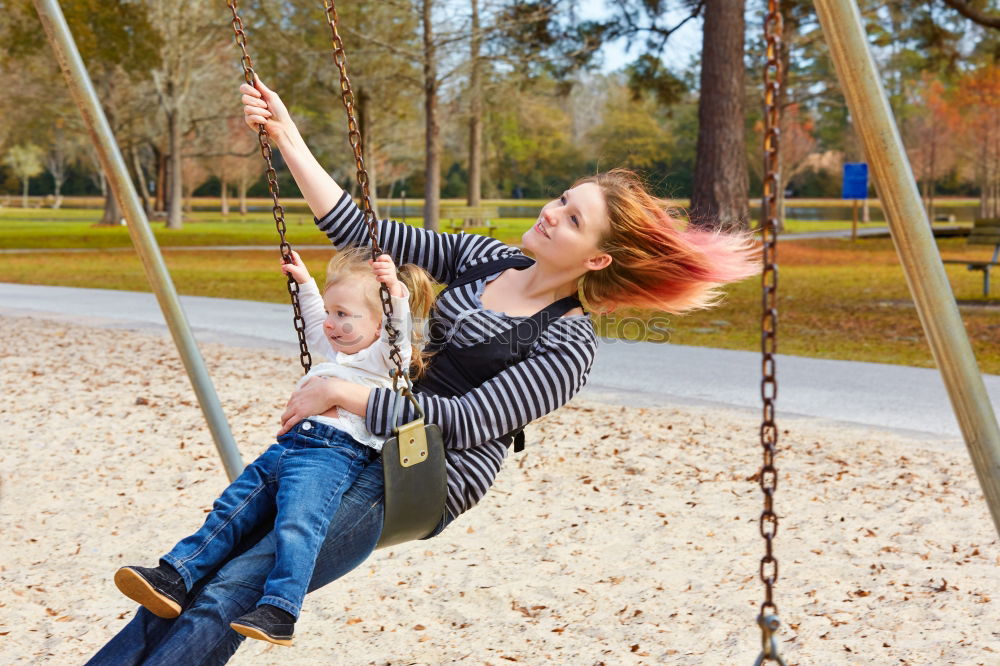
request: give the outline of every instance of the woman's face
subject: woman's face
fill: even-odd
[[[600,250],[598,246],[610,229],[604,196],[599,186],[593,183],[583,183],[566,191],[559,197],[544,206],[535,225],[522,235],[523,248],[538,261],[557,270],[564,270],[581,276],[590,270],[599,270],[611,262],[610,256]]]
[[[353,354],[367,347],[379,338],[381,317],[365,298],[362,290],[370,286],[355,280],[346,279],[327,288],[322,296],[327,315],[323,325],[323,330],[335,351],[347,354]]]

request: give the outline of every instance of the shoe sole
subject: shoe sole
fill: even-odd
[[[120,569],[115,573],[114,581],[119,590],[126,596],[144,607],[158,617],[166,619],[172,619],[179,616],[182,609],[178,603],[159,592],[144,578],[132,569],[125,567]]]
[[[230,623],[230,627],[235,631],[240,634],[247,637],[265,641],[275,644],[285,646],[291,646],[293,639],[289,638],[285,639],[273,637],[267,634],[259,628],[248,625],[240,624],[234,621]]]

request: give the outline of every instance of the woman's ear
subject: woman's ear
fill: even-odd
[[[606,253],[602,253],[588,259],[586,263],[587,268],[591,270],[600,270],[606,267],[612,263],[612,257]]]

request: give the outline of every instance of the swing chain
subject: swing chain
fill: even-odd
[[[756,662],[756,666],[766,661],[775,661],[784,666],[784,662],[777,650],[775,633],[780,625],[777,608],[773,600],[773,587],[778,579],[778,563],[773,551],[773,541],[778,529],[778,518],[773,506],[773,498],[777,485],[778,475],[774,462],[778,433],[774,418],[774,403],[777,393],[775,366],[777,323],[777,307],[776,298],[778,277],[776,236],[779,222],[778,191],[780,184],[780,93],[782,84],[781,49],[782,18],[779,0],[768,0],[764,27],[766,43],[766,62],[764,68],[764,96],[765,118],[764,155],[765,178],[763,184],[761,233],[763,241],[764,266],[762,276],[762,299],[761,340],[763,356],[761,394],[763,402],[763,417],[760,432],[763,462],[759,475],[759,483],[764,495],[764,507],[759,520],[760,533],[765,543],[765,555],[760,559],[759,574],[765,588],[765,597],[757,620],[762,633],[762,651]]]
[[[760,625],[762,633],[762,651],[755,661],[754,666],[760,666],[766,661],[775,661],[781,666],[787,666],[785,661],[778,652],[776,641],[776,632],[780,625],[780,621],[776,615],[767,615],[761,614],[758,618],[758,624]]]
[[[324,0],[325,13],[331,30],[333,49],[333,59],[339,71],[342,101],[347,115],[348,127],[348,139],[354,155],[356,166],[356,178],[362,194],[362,206],[372,246],[372,260],[376,259],[382,252],[378,239],[378,223],[373,208],[368,175],[363,156],[363,141],[360,127],[355,114],[356,102],[347,70],[347,58],[342,39],[338,30],[338,14],[333,0]],[[412,387],[408,373],[404,371],[399,346],[399,332],[391,323],[393,310],[390,296],[387,286],[383,283],[380,290],[380,295],[384,316],[383,320],[390,346],[390,357],[396,366],[396,371],[393,377],[393,389],[397,391],[397,381],[402,378],[408,387]]]
[[[278,199],[279,190],[276,172],[272,164],[272,151],[269,141],[269,136],[263,124],[258,126],[258,140],[263,158],[266,164],[266,176],[273,204],[272,209],[275,225],[279,235],[279,249],[283,263],[292,263],[291,246],[285,239],[286,227],[283,208]],[[298,338],[301,364],[305,373],[311,369],[311,357],[305,337],[305,324],[299,300],[299,285],[289,273],[287,277],[287,287],[294,313],[293,322]],[[227,4],[233,14],[232,25],[234,30],[236,43],[241,51],[241,64],[244,80],[253,87],[255,76],[252,59],[247,50],[247,40],[241,19],[238,14],[238,0],[227,0]]]

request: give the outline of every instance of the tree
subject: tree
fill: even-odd
[[[111,127],[120,145],[127,149],[133,140],[129,130],[136,116],[148,116],[150,93],[147,83],[149,68],[155,66],[159,59],[160,37],[149,20],[144,4],[125,0],[75,0],[63,4],[63,11]],[[49,122],[48,107],[68,99],[64,79],[53,59],[36,14],[30,3],[18,2],[4,5],[4,21],[0,23],[0,40],[6,47],[0,54],[0,71],[13,66],[30,73],[25,80],[32,85],[5,88],[7,109],[29,115],[27,126],[31,126],[40,116]],[[121,217],[117,202],[109,188],[105,187],[105,205],[101,223],[117,224]],[[103,176],[96,180],[103,183]]]
[[[29,182],[30,178],[40,175],[44,169],[42,160],[43,149],[32,143],[14,145],[8,151],[3,162],[9,167],[22,182],[23,186],[22,195],[22,208],[28,208]]]
[[[978,24],[988,27],[1000,30],[1000,15],[987,13],[985,10],[989,3],[984,0],[980,0],[976,2],[972,0],[941,0],[947,5],[958,11],[962,15]]]
[[[65,121],[61,117],[56,119],[55,125],[48,141],[48,149],[44,155],[44,166],[53,178],[53,209],[60,209],[62,202],[62,187],[66,180],[68,167],[78,159],[80,148],[79,141],[77,137],[64,130]]]
[[[915,90],[914,106],[920,111],[911,115],[903,126],[904,138],[911,167],[918,181],[922,182],[924,200],[929,220],[933,222],[935,216],[934,197],[936,180],[955,164],[955,154],[953,148],[955,138],[952,130],[957,124],[955,111],[946,98],[944,84],[936,77],[925,75],[922,85]]]
[[[749,181],[744,156],[744,0],[706,0],[699,105],[699,134],[690,212],[692,223],[728,229],[744,227],[749,219],[748,196]]]
[[[481,78],[482,74],[481,45],[482,37],[479,16],[479,0],[471,0],[470,63],[469,92],[470,108],[468,162],[468,187],[467,202],[469,206],[479,206],[481,202],[482,174],[482,133],[483,111]]]
[[[166,118],[169,155],[167,229],[178,229],[182,227],[182,210],[184,198],[184,159],[183,140],[195,119],[191,114],[196,101],[199,114],[212,116],[219,112],[211,107],[220,103],[219,89],[224,89],[228,73],[226,56],[229,56],[230,37],[224,30],[227,26],[220,21],[215,6],[205,2],[180,3],[163,0],[149,0],[150,18],[159,28],[162,39],[160,62],[152,71],[152,78],[161,108]]]
[[[780,123],[779,163],[781,164],[778,201],[781,209],[780,219],[784,219],[784,192],[792,179],[808,167],[816,165],[816,160],[812,159],[817,143],[814,133],[814,121],[809,117],[804,115],[798,103],[790,103],[782,109]],[[764,121],[759,119],[754,126],[754,141],[749,156],[750,168],[762,182],[764,178],[763,161]],[[780,234],[784,229],[777,229]]]
[[[439,226],[441,177],[440,170],[441,153],[440,140],[440,126],[438,116],[438,88],[439,84],[437,70],[438,47],[434,40],[434,30],[432,14],[433,6],[432,0],[421,0],[423,52],[425,135],[426,139],[424,203],[424,228],[437,231]]]
[[[960,79],[955,94],[955,104],[961,111],[963,138],[962,144],[969,162],[975,166],[975,175],[980,191],[979,216],[987,218],[1000,217],[1000,64],[990,64],[968,73]]]
[[[605,99],[606,105],[602,122],[587,133],[587,142],[597,150],[598,163],[625,167],[648,172],[667,160],[673,148],[671,137],[655,116],[653,102],[630,100],[627,92],[622,85],[616,90],[612,90]]]
[[[257,137],[248,131],[241,114],[239,117],[229,117],[213,123],[211,131],[203,133],[211,155],[202,158],[204,167],[220,180],[221,200],[221,211],[224,216],[229,213],[228,189],[230,185],[235,184],[237,189],[240,214],[247,215],[246,192],[248,187],[258,180],[263,171],[263,162]]]

